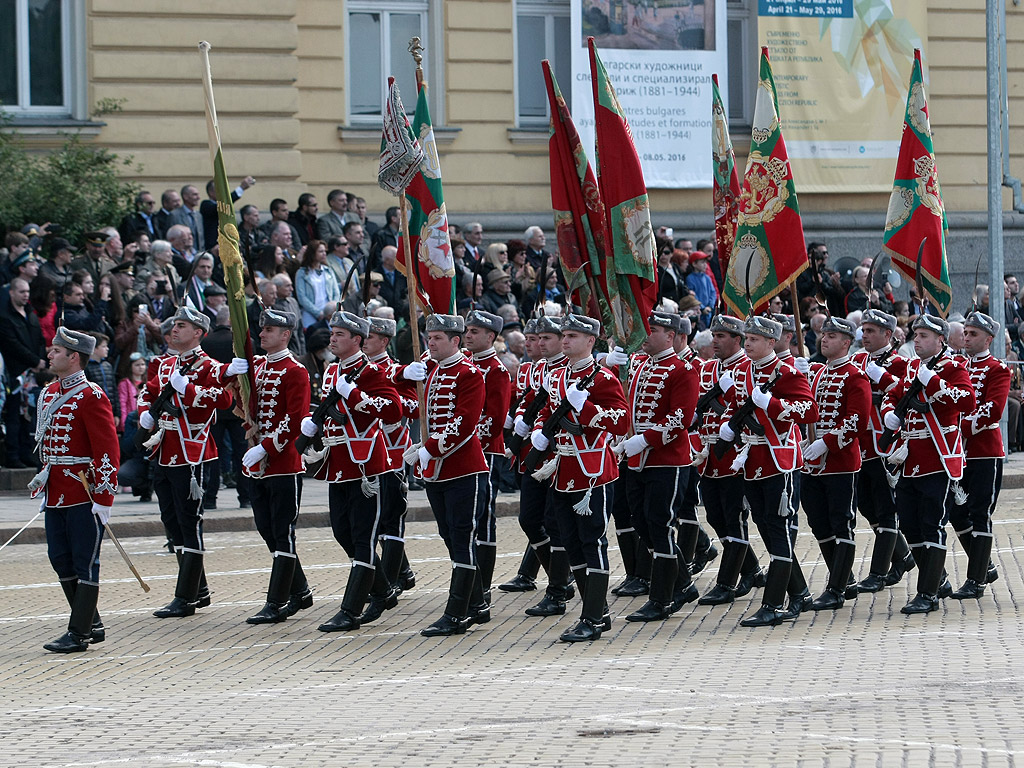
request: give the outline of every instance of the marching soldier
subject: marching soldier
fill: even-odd
[[[635,361],[629,376],[628,402],[632,435],[619,445],[619,453],[625,457],[626,469],[619,481],[633,511],[633,519],[643,542],[653,555],[650,598],[644,606],[626,617],[627,622],[662,620],[699,596],[690,576],[689,567],[677,543],[674,528],[687,483],[691,458],[687,427],[692,420],[697,396],[697,375],[692,366],[680,360],[673,347],[681,317],[656,311],[649,316],[650,334],[643,344],[644,357]]]
[[[581,315],[567,315],[562,325],[562,346],[568,361],[568,367],[549,372],[549,401],[541,412],[530,441],[538,451],[546,451],[553,441],[556,456],[536,475],[553,477],[551,506],[583,601],[581,620],[575,628],[566,631],[559,637],[564,643],[597,640],[611,625],[606,603],[609,575],[606,532],[611,510],[613,483],[619,472],[611,447],[611,435],[624,435],[628,429],[628,415],[621,385],[612,374],[598,366],[591,353],[601,330],[599,321]],[[544,434],[547,420],[553,421],[547,430],[554,439]],[[585,380],[591,380],[589,386],[577,386]]]
[[[829,570],[828,584],[825,592],[810,604],[811,610],[834,610],[843,606],[855,558],[854,527],[854,505],[857,474],[861,467],[859,434],[864,431],[866,416],[871,406],[870,383],[865,374],[851,361],[849,351],[856,335],[856,326],[844,318],[829,316],[821,327],[818,346],[827,363],[811,367],[811,390],[818,409],[819,419],[807,426],[808,434],[803,453],[804,460],[801,499],[810,526]]]
[[[310,411],[310,379],[307,369],[293,358],[288,347],[297,319],[294,313],[266,308],[260,315],[260,344],[267,355],[255,358],[255,379],[257,412],[254,416],[259,441],[242,456],[242,472],[251,479],[250,495],[256,528],[272,553],[273,561],[266,603],[262,610],[246,620],[251,624],[277,623],[312,605],[312,594],[296,553],[295,529],[301,496],[303,465],[294,443],[300,433],[300,424]]]
[[[908,361],[906,373],[887,393],[882,404],[883,424],[888,430],[899,431],[900,443],[888,456],[890,463],[901,465],[896,490],[896,504],[900,512],[899,525],[908,542],[919,569],[917,595],[900,610],[906,614],[925,613],[938,610],[938,598],[950,596],[952,590],[945,578],[946,535],[945,530],[947,502],[952,494],[963,503],[960,485],[965,463],[960,425],[962,414],[971,414],[976,408],[975,395],[967,369],[953,359],[947,344],[949,325],[945,320],[924,313],[913,322],[915,352],[921,358]]]
[[[109,519],[116,491],[116,475],[119,464],[119,445],[110,403],[100,387],[86,380],[83,369],[97,342],[89,335],[59,327],[47,356],[51,371],[58,377],[44,388],[38,399],[36,438],[43,469],[29,485],[33,497],[42,494],[48,555],[71,609],[67,632],[43,647],[51,652],[68,653],[85,651],[89,644],[105,641],[105,630],[97,610],[99,584],[100,548],[105,525]]]
[[[800,467],[799,425],[814,423],[819,416],[806,376],[778,360],[773,344],[781,337],[782,325],[769,317],[753,316],[747,319],[744,328],[744,349],[751,363],[736,369],[733,382],[720,380],[729,413],[739,413],[746,407],[750,415],[743,420],[737,433],[726,418],[719,430],[720,439],[731,441],[739,437],[744,445],[731,467],[742,472],[745,480],[744,492],[754,521],[769,552],[770,562],[761,608],[751,617],[742,621],[742,627],[773,626],[795,618],[795,614],[784,610],[784,601],[790,585],[790,574],[795,557],[789,532],[789,521],[793,514],[792,472]],[[755,431],[751,425],[755,422],[760,428]]]
[[[990,559],[993,542],[992,518],[1001,485],[1004,450],[999,424],[1007,402],[1012,374],[1007,365],[990,354],[989,347],[1001,328],[990,316],[976,311],[969,314],[965,321],[965,351],[968,356],[967,369],[975,393],[976,409],[961,417],[961,431],[966,442],[966,463],[962,484],[967,496],[966,504],[949,506],[950,521],[969,558],[966,580],[961,588],[949,595],[956,600],[982,598],[987,584],[999,577]]]
[[[156,373],[139,393],[140,428],[157,430],[145,445],[155,449],[154,488],[162,508],[161,517],[171,522],[169,528],[176,554],[180,554],[178,577],[173,602],[153,613],[159,618],[192,616],[197,608],[209,603],[208,591],[199,601],[200,583],[205,580],[203,564],[203,496],[208,475],[207,463],[217,459],[217,448],[209,433],[218,409],[230,407],[233,395],[224,388],[225,379],[247,370],[247,361],[238,357],[226,367],[210,358],[200,346],[201,339],[209,330],[210,321],[207,315],[187,305],[181,305],[174,316],[169,345],[179,354],[160,359]],[[155,420],[149,412],[150,405],[169,386],[174,392],[172,399],[177,409],[176,417],[164,412]]]
[[[339,397],[336,408],[329,413],[322,426],[308,416],[302,420],[300,429],[305,436],[312,437],[322,430],[326,455],[314,477],[328,482],[330,519],[335,538],[353,561],[341,607],[335,616],[317,628],[324,632],[350,631],[360,627],[364,605],[372,590],[389,608],[397,604],[397,596],[384,574],[376,549],[382,514],[381,475],[391,469],[380,423],[394,423],[402,417],[398,395],[385,373],[370,363],[362,349],[370,328],[369,320],[340,310],[332,315],[330,350],[338,359],[325,370],[323,390],[327,394],[333,389]]]
[[[488,467],[488,491],[487,502],[478,512],[476,535],[478,572],[485,604],[474,606],[476,615],[483,619],[484,611],[489,610],[491,584],[496,560],[496,525],[495,508],[501,468],[500,462],[504,457],[504,422],[511,400],[511,378],[505,366],[498,360],[494,342],[503,327],[504,321],[500,316],[474,308],[466,317],[465,349],[471,354],[471,361],[484,375],[485,406],[480,415],[477,430]]]
[[[884,394],[906,374],[907,360],[896,354],[893,336],[897,323],[894,316],[870,307],[863,313],[861,326],[863,350],[854,354],[853,362],[865,372],[871,382],[873,403],[868,413],[868,428],[860,442],[862,465],[858,474],[856,497],[859,510],[872,527],[875,535],[868,576],[856,585],[859,593],[873,593],[899,582],[905,573],[916,566],[905,538],[899,530],[893,486],[887,464],[878,446],[878,440],[884,430],[880,408]]]
[[[406,452],[406,462],[417,466],[426,486],[427,497],[453,564],[448,600],[443,616],[420,633],[425,636],[447,636],[464,633],[470,624],[489,620],[489,613],[469,614],[470,603],[478,607],[483,601],[482,583],[479,578],[476,554],[476,523],[481,507],[487,503],[487,466],[476,427],[485,403],[483,374],[460,351],[466,331],[462,316],[431,314],[426,323],[430,360],[426,382],[427,433]]]

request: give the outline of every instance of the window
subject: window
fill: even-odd
[[[65,116],[71,113],[72,88],[71,75],[71,17],[70,0],[0,0],[0,101],[4,110],[16,116]]]
[[[419,36],[428,49],[424,54],[423,68],[425,77],[430,81],[430,62],[436,61],[437,52],[429,50],[428,17],[428,1],[390,2],[386,0],[371,2],[350,0],[347,4],[348,58],[346,69],[348,82],[348,115],[351,123],[379,123],[387,93],[387,77],[394,76],[407,112],[411,115],[415,110],[417,89],[415,78],[415,65],[408,49],[410,38]],[[438,83],[432,83],[430,93],[437,93]]]
[[[571,104],[572,78],[570,44],[570,20],[568,0],[518,0],[516,7],[516,110],[518,125],[547,125],[549,118],[549,107],[541,64],[543,58],[551,61],[553,73],[567,104]]]
[[[757,24],[756,7],[753,0],[727,0],[728,94],[724,94],[731,133],[751,125],[758,72],[760,51],[757,42]]]

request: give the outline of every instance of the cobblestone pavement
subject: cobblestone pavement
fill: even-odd
[[[578,599],[562,619],[533,619],[522,613],[540,594],[508,595],[495,590],[492,621],[459,637],[427,640],[417,632],[441,614],[449,572],[443,546],[430,523],[410,524],[410,552],[418,585],[378,622],[353,633],[325,635],[315,629],[338,609],[350,566],[326,529],[300,530],[300,553],[316,594],[315,607],[279,625],[252,627],[243,622],[262,605],[271,558],[254,532],[210,534],[208,569],[215,604],[186,620],[157,620],[149,613],[172,598],[175,562],[155,537],[123,542],[154,590],[144,595],[109,543],[104,546],[100,605],[109,639],[80,655],[56,656],[40,647],[64,631],[67,609],[40,544],[9,547],[0,556],[0,684],[4,766],[225,766],[635,766],[1012,766],[1024,761],[1022,626],[1018,597],[1024,593],[1024,491],[1010,491],[1001,500],[994,557],[1002,575],[980,602],[944,600],[940,612],[919,618],[899,614],[911,591],[907,583],[861,599],[833,614],[810,615],[776,629],[741,629],[737,622],[760,603],[758,591],[728,608],[688,607],[664,623],[636,626],[621,619],[643,599],[612,601],[614,629],[592,645],[561,645],[557,637],[578,615]],[[513,519],[501,519],[496,583],[515,572],[523,539]],[[825,569],[808,533],[797,543],[813,590],[824,587]],[[962,583],[967,559],[956,544],[947,563],[953,583]],[[697,580],[702,591],[710,585],[717,562]]]

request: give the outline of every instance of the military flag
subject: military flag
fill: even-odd
[[[734,152],[729,131],[727,117],[720,92],[717,74],[712,74],[712,140],[713,166],[713,207],[715,222],[715,238],[721,273],[726,274],[735,238],[739,203],[740,187]]]

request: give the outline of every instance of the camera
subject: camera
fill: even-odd
[[[161,280],[156,282],[154,292],[155,295],[160,296],[166,295],[168,292],[168,282],[165,280]]]

